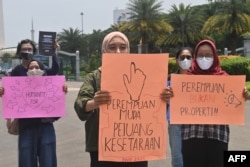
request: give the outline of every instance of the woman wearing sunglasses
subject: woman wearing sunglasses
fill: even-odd
[[[181,126],[181,125],[174,124],[170,124],[170,108],[168,104],[167,111],[167,119],[169,123],[168,129],[169,137],[169,141],[171,152],[172,161],[171,159],[172,167],[183,167],[182,147]],[[192,63],[193,53],[192,49],[188,47],[183,47],[177,51],[176,56],[176,62],[178,66],[177,74],[185,74],[190,68]],[[168,87],[170,84],[170,79],[168,82]]]

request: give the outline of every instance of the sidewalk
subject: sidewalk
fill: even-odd
[[[67,113],[65,117],[58,120],[55,124],[57,139],[57,145],[58,167],[89,167],[89,154],[85,152],[85,144],[84,123],[78,119],[73,107],[75,99],[82,82],[78,82],[68,81],[67,84],[69,88],[69,91],[66,96],[66,107]],[[5,124],[5,120],[1,118],[0,121],[0,167],[17,167],[17,136],[9,135],[7,132]],[[250,101],[246,102],[245,117],[245,126],[240,126],[237,125],[231,126],[230,144],[229,147],[230,150],[250,150],[250,135],[249,131],[250,127]],[[166,160],[152,161],[149,162],[149,167],[171,167],[169,145]],[[0,105],[2,105],[2,101],[0,99]]]

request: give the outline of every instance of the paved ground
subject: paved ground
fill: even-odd
[[[85,147],[84,127],[84,123],[80,121],[77,117],[73,108],[74,101],[77,95],[81,82],[67,82],[69,89],[69,91],[66,96],[67,97],[66,101],[67,101],[66,107],[67,109],[67,113],[66,117],[62,118],[58,121],[55,124],[57,139],[57,149],[58,163],[58,167],[89,167],[89,155],[84,151]],[[17,136],[9,135],[6,130],[5,120],[1,118],[0,121],[0,167],[17,167]],[[231,126],[230,145],[230,150],[250,150],[250,135],[249,131],[250,127],[250,101],[246,103],[246,107],[245,111],[246,115],[245,124],[244,126]],[[167,158],[165,160],[153,161],[149,162],[149,167],[171,167],[170,162],[170,153],[168,148]],[[2,103],[0,99],[0,106]]]

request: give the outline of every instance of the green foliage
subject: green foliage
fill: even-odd
[[[101,50],[102,41],[105,35],[112,31],[120,31],[127,35],[130,42],[130,49],[131,53],[138,53],[138,44],[141,44],[143,51],[141,52],[156,53],[162,52],[165,53],[170,53],[170,56],[175,55],[176,50],[182,46],[182,41],[184,41],[184,46],[189,46],[193,48],[198,41],[205,38],[208,39],[212,39],[216,44],[217,48],[222,53],[224,48],[228,48],[233,53],[236,48],[242,47],[243,43],[243,37],[249,36],[250,31],[249,26],[250,28],[250,0],[232,0],[210,1],[206,4],[194,6],[188,5],[184,6],[182,2],[177,5],[171,5],[172,9],[169,11],[163,11],[162,1],[157,0],[129,0],[126,7],[131,11],[130,15],[131,17],[129,21],[116,24],[105,30],[93,30],[93,33],[88,34],[84,34],[78,29],[69,28],[69,29],[63,29],[62,32],[58,33],[58,40],[62,50],[68,52],[75,53],[76,49],[80,51],[81,69],[81,76],[92,70],[97,68],[100,64]],[[244,62],[246,60],[222,60],[222,67],[231,74],[237,73],[247,75],[247,79],[250,80],[248,60]],[[67,61],[66,65],[70,65],[68,73],[74,75],[75,69],[75,61],[64,60]],[[177,68],[175,60],[169,60],[169,73],[175,72]]]
[[[4,53],[1,59],[3,61],[1,62],[7,63],[11,63],[11,59],[12,59],[10,54],[8,53]]]
[[[172,31],[172,26],[165,21],[162,17],[162,2],[160,2],[156,0],[129,0],[129,3],[127,4],[127,8],[130,12],[130,21],[120,25],[120,31],[127,33],[129,32],[133,32],[132,40],[134,40],[138,42],[141,41],[142,51],[142,53],[148,53],[149,47],[148,47],[151,41],[156,41],[159,36],[164,35],[169,32]]]
[[[182,3],[180,3],[178,7],[175,4],[171,6],[171,9],[169,13],[166,17],[167,22],[172,25],[173,29],[172,33],[165,34],[159,38],[157,42],[159,46],[165,45],[173,47],[181,47],[182,45],[187,46],[194,46],[198,41],[207,37],[200,33],[204,22],[204,18],[203,15],[201,15],[199,11],[195,10],[189,5],[186,6]]]
[[[156,0],[129,0],[126,7],[126,8],[131,10],[130,17],[131,15],[130,21],[112,25],[106,30],[93,30],[93,32],[89,34],[84,34],[78,29],[68,28],[70,29],[64,29],[58,33],[58,40],[63,51],[70,52],[80,51],[80,59],[85,59],[87,62],[87,57],[98,52],[100,53],[101,44],[104,36],[111,31],[120,31],[126,34],[131,44],[131,53],[138,53],[138,45],[140,42],[144,52],[148,49],[148,53],[170,52],[182,46],[182,42],[184,39],[184,45],[189,46],[193,48],[198,41],[205,38],[215,41],[217,48],[221,50],[227,48],[233,53],[236,48],[242,47],[242,37],[243,33],[250,32],[250,15],[250,0],[235,0],[209,1],[206,4],[193,6],[189,5],[183,5],[183,3],[172,3],[170,11],[163,11],[162,1]],[[182,35],[182,29],[183,31],[183,38]]]
[[[250,91],[250,81],[247,81],[249,82],[245,82],[247,83],[245,84],[248,91],[249,93]]]
[[[62,50],[65,51],[72,53],[74,53],[77,49],[78,51],[81,45],[81,31],[78,29],[68,28],[70,29],[63,29],[63,32],[58,33],[58,41]]]
[[[231,0],[229,1],[217,2],[219,7],[218,8],[212,16],[206,20],[205,24],[204,24],[201,32],[208,35],[212,36],[215,40],[217,36],[216,35],[217,33],[221,33],[226,36],[228,38],[224,40],[229,42],[228,43],[228,49],[232,51],[232,55],[236,53],[236,49],[238,46],[238,41],[241,35],[249,31],[250,31],[250,17],[248,13],[249,9],[249,8],[245,2],[238,0]]]
[[[96,54],[92,54],[88,61],[83,61],[81,68],[80,66],[81,76],[85,76],[88,73],[92,71],[97,69],[97,68],[101,66],[101,59],[100,55]]]
[[[221,60],[221,65],[222,69],[226,71],[231,75],[246,75],[246,80],[250,81],[250,58],[242,57],[237,58],[227,59]]]
[[[168,72],[169,74],[174,73],[178,70],[178,65],[176,64],[176,60],[174,59],[169,59],[168,68]]]
[[[100,68],[101,62],[100,56],[99,58],[98,55],[93,55],[95,54],[91,55],[90,59],[88,64],[90,65],[89,70],[92,71],[98,68],[99,66]]]

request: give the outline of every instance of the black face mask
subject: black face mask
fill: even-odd
[[[22,52],[21,51],[20,56],[21,59],[30,60],[33,58],[33,54],[29,53]]]

